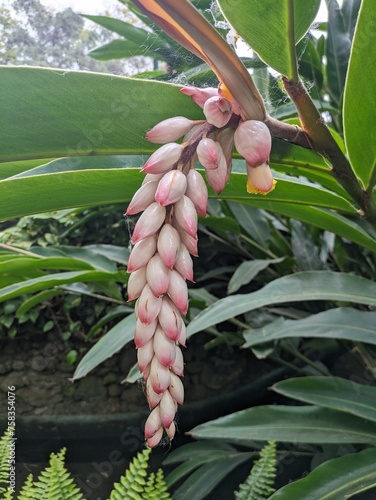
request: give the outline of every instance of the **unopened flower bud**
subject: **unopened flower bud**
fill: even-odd
[[[178,340],[178,342],[181,346],[186,347],[187,330],[184,321],[182,321],[182,326]]]
[[[128,272],[132,273],[138,269],[139,269],[147,264],[156,251],[157,247],[157,240],[155,235],[151,235],[135,244],[131,252],[130,256],[128,260],[127,268]]]
[[[186,282],[182,275],[173,269],[170,273],[170,278],[168,290],[167,292],[172,301],[179,309],[184,315],[188,312],[188,290]]]
[[[171,380],[170,373],[170,369],[166,367],[161,364],[156,356],[154,356],[151,363],[151,368],[149,377],[151,382],[151,385],[154,391],[158,394],[162,393],[167,390],[170,384]]]
[[[269,159],[271,148],[271,135],[269,129],[263,122],[255,120],[248,120],[241,123],[236,129],[234,137],[236,148],[240,155],[242,155],[250,166],[257,166],[269,161]]]
[[[174,216],[177,222],[181,227],[185,231],[191,236],[196,238],[197,228],[197,215],[196,210],[193,203],[187,196],[183,196],[174,206]]]
[[[142,185],[147,183],[148,182],[155,182],[153,181],[159,182],[159,180],[163,177],[164,173],[159,173],[161,174],[146,174],[142,183]]]
[[[212,187],[216,194],[220,194],[224,188],[226,184],[227,180],[227,166],[225,157],[222,152],[218,166],[217,170],[206,170],[206,177],[208,182]]]
[[[179,376],[183,376],[184,370],[184,362],[182,353],[180,348],[176,345],[175,344],[176,355],[175,360],[171,368],[174,373]]]
[[[166,266],[170,269],[172,269],[176,262],[177,257],[180,247],[180,238],[179,234],[175,228],[173,228],[171,224],[165,224],[160,231],[157,244],[158,252],[162,260]]]
[[[218,88],[218,95],[221,97],[226,98],[231,104],[233,114],[234,113],[238,115],[240,115],[242,111],[240,106],[234,98],[228,89],[223,82],[221,82]]]
[[[148,206],[148,207],[142,214],[138,220],[136,224],[132,235],[131,242],[136,243],[141,240],[150,236],[157,232],[163,223],[166,215],[166,208],[161,206],[156,202],[154,202]]]
[[[171,424],[168,428],[164,429],[166,430],[166,433],[169,439],[172,440],[174,438],[176,430],[175,422],[173,420]]]
[[[197,153],[199,161],[205,168],[210,169],[217,169],[222,153],[219,143],[218,143],[213,140],[209,138],[203,138],[199,143],[197,147]]]
[[[189,281],[193,282],[193,262],[189,252],[187,248],[184,244],[180,244],[179,250],[176,261],[174,266],[175,270],[179,272],[184,278],[189,280]]]
[[[159,182],[158,186],[155,193],[155,199],[160,205],[165,206],[172,204],[178,201],[184,194],[186,190],[187,184],[187,178],[181,171],[177,170],[174,170],[167,172]]]
[[[149,286],[154,295],[158,297],[166,293],[169,285],[170,271],[164,263],[157,252],[150,260],[146,268],[146,279]]]
[[[141,348],[153,338],[155,331],[157,327],[157,320],[155,320],[149,324],[143,324],[138,318],[136,322],[134,341],[137,348]]]
[[[158,182],[149,182],[144,184],[137,190],[132,199],[126,211],[126,215],[131,215],[136,214],[145,210],[154,200],[156,191],[158,186]]]
[[[184,230],[181,227],[177,222],[177,221],[173,219],[172,224],[177,230],[179,234],[181,241],[181,242],[186,248],[190,254],[194,256],[198,256],[198,242],[196,234],[193,238],[191,235],[190,235]]]
[[[217,88],[210,87],[204,88],[200,88],[192,86],[193,87],[183,87],[180,91],[184,94],[191,97],[194,102],[202,108],[203,108],[205,103],[209,98],[213,97],[218,96],[218,92]]]
[[[162,329],[163,328],[158,327],[155,332],[154,339],[153,337],[155,355],[161,364],[166,367],[170,368],[173,364],[175,360],[176,354],[175,345],[173,341],[166,336]]]
[[[205,103],[203,110],[208,122],[218,128],[224,127],[229,121],[231,117],[232,113],[231,103],[226,99],[218,96],[209,98]]]
[[[147,282],[146,279],[146,270],[144,266],[130,275],[127,285],[128,301],[132,301],[138,298],[141,294]]]
[[[182,321],[181,315],[178,309],[168,298],[164,297],[162,303],[160,311],[158,316],[158,320],[166,336],[171,340],[175,341],[179,338],[181,329]]]
[[[264,195],[274,189],[276,182],[273,178],[271,170],[268,163],[265,162],[261,165],[254,167],[247,165],[247,192],[253,194],[262,194]]]
[[[175,373],[171,373],[171,380],[169,388],[170,393],[172,397],[176,400],[178,404],[182,405],[184,401],[184,388],[183,384],[181,380]]]
[[[145,424],[145,438],[147,439],[152,438],[161,427],[162,426],[159,406],[155,408],[154,408],[150,414]]]
[[[208,200],[208,191],[204,180],[200,173],[193,168],[189,172],[187,176],[187,188],[185,194],[193,203],[197,211],[202,217],[206,217],[206,212]]]
[[[154,356],[153,340],[151,340],[141,347],[137,349],[137,359],[140,371],[143,372],[146,368],[151,362]]]
[[[160,415],[162,424],[164,428],[169,428],[174,419],[176,413],[177,407],[176,401],[172,397],[169,391],[167,389],[163,395],[161,399],[160,406]]]
[[[225,158],[227,167],[226,182],[227,183],[230,177],[232,169],[232,158],[234,146],[234,136],[235,130],[232,128],[226,128],[220,132],[218,141],[221,146],[223,154]]]
[[[153,143],[162,144],[169,142],[175,141],[181,137],[185,134],[191,129],[194,124],[194,122],[182,116],[179,116],[171,118],[162,121],[152,128],[145,136],[147,140]]]
[[[155,296],[152,291],[148,284],[146,285],[143,290],[139,299],[138,300],[138,318],[142,323],[149,324],[153,322],[159,314],[162,304],[162,298]]]
[[[153,448],[157,446],[160,442],[163,436],[163,428],[162,425],[152,437],[147,439],[147,445],[149,448]]]
[[[146,393],[149,406],[150,409],[154,409],[160,402],[162,397],[162,394],[158,394],[153,390],[150,377],[148,377],[148,379],[146,383]]]
[[[157,174],[164,173],[172,169],[173,165],[178,161],[181,155],[183,149],[182,145],[175,143],[169,143],[162,146],[150,156],[141,171],[146,173]]]

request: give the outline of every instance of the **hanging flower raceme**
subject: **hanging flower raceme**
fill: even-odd
[[[141,170],[147,174],[142,185],[133,197],[125,215],[133,215],[142,212],[135,226],[131,240],[133,245],[128,264],[128,270],[131,274],[128,283],[128,300],[137,300],[135,308],[136,316],[135,342],[139,367],[146,384],[146,394],[151,411],[145,426],[145,437],[149,446],[156,446],[165,434],[172,440],[175,433],[174,419],[179,404],[183,403],[184,391],[181,379],[185,368],[181,348],[186,346],[186,327],[183,319],[188,309],[187,280],[193,281],[193,267],[192,256],[197,256],[197,213],[205,217],[208,199],[207,188],[202,176],[193,166],[197,158],[205,169],[207,181],[218,195],[223,190],[231,173],[233,148],[235,143],[238,152],[246,158],[248,177],[248,191],[265,193],[273,189],[274,184],[268,163],[271,145],[270,132],[262,122],[242,119],[238,104],[217,91],[192,87],[186,87],[181,90],[203,108],[206,120],[193,121],[183,117],[170,118],[159,123],[146,134],[147,139],[162,146],[150,156]],[[181,144],[173,142],[184,136]]]

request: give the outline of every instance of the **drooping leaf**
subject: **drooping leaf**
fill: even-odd
[[[268,242],[270,235],[270,227],[268,222],[259,209],[237,203],[229,202],[230,208],[236,219],[242,227],[248,234],[253,239],[263,246],[264,248],[268,248]]]
[[[294,338],[298,337],[309,338],[327,338],[364,342],[376,345],[376,312],[372,311],[361,311],[354,309],[341,307],[315,314],[303,319],[297,320],[285,320],[280,318],[274,322],[270,323],[263,328],[246,331],[244,335],[246,342],[242,347],[250,347],[272,341],[288,338]]]
[[[88,54],[94,59],[101,61],[107,61],[115,59],[128,58],[138,56],[146,56],[153,57],[154,54],[138,44],[129,40],[118,39],[120,40],[113,40],[101,46],[91,50]]]
[[[376,283],[361,277],[347,274],[327,271],[313,271],[294,274],[274,280],[258,291],[246,294],[235,295],[218,300],[196,316],[187,328],[190,335],[214,325],[263,306],[273,304],[304,301],[319,300],[337,301],[371,305],[376,305]]]
[[[134,314],[130,314],[110,330],[87,352],[78,365],[75,371],[72,380],[78,380],[86,375],[97,366],[117,352],[133,339],[136,319]]]
[[[363,0],[361,7],[354,37],[345,90],[343,110],[344,120],[344,131],[346,144],[352,167],[366,189],[372,188],[376,181],[376,145],[374,135],[374,127],[369,125],[374,121],[374,110],[372,104],[376,90],[376,85],[374,79],[369,77],[376,64],[376,40],[371,30],[375,4],[370,0]]]
[[[232,276],[229,282],[227,291],[229,294],[235,292],[242,286],[251,282],[254,277],[260,272],[265,269],[271,264],[280,262],[284,259],[283,257],[276,259],[269,259],[261,260],[257,259],[250,261],[246,261],[240,264],[240,265]]]
[[[349,443],[357,443],[376,444],[376,423],[366,421],[358,417],[325,408],[314,406],[290,406],[275,405],[271,406],[261,406],[233,413],[227,416],[199,425],[189,433],[195,438],[220,439],[243,444],[256,440],[264,441],[269,440],[298,443],[332,443],[336,444]]]
[[[269,499],[278,500],[288,500],[302,498],[309,498],[313,500],[341,500],[375,487],[376,487],[376,471],[375,467],[376,457],[376,448],[373,447],[357,453],[348,454],[344,456],[330,460],[320,465],[304,478],[289,484],[285,486],[273,494]]]
[[[257,53],[263,61],[276,70],[289,78],[293,77],[293,70],[294,62],[290,42],[294,43],[289,38],[289,3],[285,0],[235,0],[219,0],[219,5],[225,16],[236,31]],[[294,7],[294,19],[295,43],[299,41],[307,31],[315,18],[320,4],[320,0],[298,0],[293,3]]]
[[[360,384],[352,381],[337,377],[309,377],[304,377],[289,379],[278,383],[273,386],[273,390],[282,395],[308,403],[317,405],[349,413],[371,421],[376,422],[376,388]],[[376,338],[376,325],[374,335]]]

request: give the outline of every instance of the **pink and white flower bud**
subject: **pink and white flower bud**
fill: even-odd
[[[156,356],[154,356],[151,363],[150,375],[149,376],[153,390],[158,394],[165,392],[168,388],[170,384],[171,380],[170,369],[162,365],[158,360]]]
[[[218,95],[221,97],[225,98],[230,101],[232,108],[233,113],[239,115],[243,114],[240,106],[229,91],[227,87],[221,82],[218,88]]]
[[[255,167],[269,161],[269,159],[271,148],[271,135],[269,129],[263,122],[255,120],[248,120],[241,123],[236,129],[234,137],[236,149],[246,160],[249,165]]]
[[[161,309],[162,303],[162,298],[155,296],[152,291],[148,284],[146,285],[143,290],[139,299],[138,300],[138,318],[142,323],[146,324],[150,324],[155,320],[159,313]]]
[[[191,86],[193,87],[184,87],[179,91],[184,94],[191,97],[194,102],[202,108],[203,108],[206,101],[211,97],[218,96],[218,92],[217,88],[209,87],[201,89],[197,87]]]
[[[176,430],[176,427],[174,421],[173,421],[169,427],[165,429],[167,435],[170,440],[172,440],[174,438]]]
[[[155,235],[151,235],[135,244],[131,252],[130,256],[128,260],[127,268],[128,272],[132,273],[137,270],[146,265],[155,253],[157,248],[157,240]]]
[[[147,382],[148,379],[150,374],[151,363],[149,363],[145,368],[143,372],[142,373],[144,381]]]
[[[193,203],[187,196],[183,196],[174,206],[174,216],[177,222],[183,230],[187,232],[191,237],[196,237],[197,229],[197,215],[195,207]]]
[[[149,408],[152,409],[156,407],[160,402],[162,397],[162,394],[158,394],[153,390],[150,377],[149,377],[146,383],[146,391],[147,399],[149,404]]]
[[[172,397],[176,400],[178,404],[182,405],[184,402],[184,388],[183,384],[181,380],[175,373],[171,373],[171,382],[169,388],[170,393]]]
[[[170,275],[170,271],[164,263],[157,252],[150,260],[146,268],[146,279],[149,286],[154,295],[158,297],[166,293],[169,286]]]
[[[147,440],[147,445],[149,448],[153,448],[157,446],[160,442],[163,436],[163,427],[161,426],[155,434],[154,436],[148,439]]]
[[[176,271],[178,271],[184,278],[189,280],[189,281],[193,282],[193,262],[191,257],[187,248],[184,244],[180,244],[179,251],[174,267]]]
[[[169,391],[167,389],[163,395],[160,404],[160,415],[162,424],[165,429],[169,428],[174,419],[177,409],[177,403],[172,397]]]
[[[197,153],[199,161],[205,168],[210,169],[217,169],[219,164],[220,159],[222,154],[222,151],[219,144],[213,140],[209,138],[203,138],[199,143],[197,147]]]
[[[162,329],[163,328],[158,327],[155,332],[154,339],[153,338],[154,345],[154,349],[155,355],[160,363],[164,366],[168,368],[172,367],[174,363],[176,355],[175,345],[173,341],[166,337]]]
[[[199,172],[192,168],[189,172],[187,176],[187,188],[185,194],[193,203],[197,211],[202,217],[206,216],[207,205],[208,201],[208,191],[205,182],[203,178]]]
[[[268,163],[266,162],[256,167],[252,167],[247,164],[247,192],[253,194],[266,194],[274,189],[276,182],[273,178],[271,170]]]
[[[191,129],[194,124],[194,122],[182,116],[178,116],[176,117],[170,118],[162,121],[152,128],[145,136],[147,140],[153,143],[162,144],[169,142],[175,141],[187,133]]]
[[[184,362],[182,353],[180,349],[177,345],[175,345],[176,355],[175,360],[171,368],[174,373],[179,376],[183,376],[184,372]]]
[[[177,307],[166,297],[163,298],[161,309],[158,316],[158,320],[166,336],[171,340],[175,341],[179,338],[181,329],[182,321],[181,315]]]
[[[175,228],[173,228],[171,224],[165,224],[162,228],[159,234],[157,245],[158,252],[162,260],[166,266],[170,269],[172,269],[176,262],[180,246],[180,238],[179,234]]]
[[[145,438],[148,439],[152,438],[162,426],[161,418],[160,414],[160,410],[159,406],[152,410],[145,424]]]
[[[142,183],[142,185],[146,184],[148,182],[159,182],[159,180],[163,177],[164,173],[159,173],[161,174],[146,174],[146,175]]]
[[[169,286],[167,292],[169,296],[172,301],[184,315],[188,312],[188,290],[186,282],[182,275],[173,269],[170,273],[170,279]]]
[[[208,122],[218,128],[224,127],[229,121],[231,117],[232,113],[232,109],[230,101],[222,97],[217,96],[209,98],[205,103],[203,110]]]
[[[137,348],[141,348],[153,338],[158,322],[155,320],[149,324],[144,324],[137,318],[135,329],[134,341]],[[179,341],[181,344],[180,340]]]
[[[144,184],[137,190],[132,199],[130,203],[126,212],[126,215],[133,215],[143,211],[154,201],[156,191],[158,186],[158,182],[149,182]]]
[[[139,367],[142,373],[151,362],[154,356],[154,353],[153,340],[151,340],[137,350],[137,359]]]
[[[186,347],[187,330],[184,321],[182,321],[182,326],[178,340],[178,342],[181,346]]]
[[[183,149],[182,145],[175,143],[169,143],[164,145],[152,154],[145,164],[141,171],[146,173],[157,174],[164,173],[172,169],[173,165],[178,161],[181,155]]]
[[[181,227],[177,222],[177,221],[173,219],[172,224],[177,230],[179,234],[181,240],[181,244],[183,244],[191,255],[196,256],[198,256],[198,242],[196,234],[193,238],[191,235],[190,235],[184,230]]]
[[[158,186],[155,193],[155,199],[160,205],[165,206],[172,204],[176,202],[181,199],[185,192],[187,187],[187,180],[185,175],[181,171],[177,170],[173,170],[168,172],[167,172],[159,182]]]
[[[226,184],[227,180],[227,166],[225,158],[222,153],[220,159],[217,170],[206,170],[206,177],[208,182],[212,187],[216,194],[220,194],[224,188]]]
[[[141,294],[147,282],[146,279],[146,270],[144,266],[130,275],[127,285],[128,301],[132,301],[138,298]]]
[[[162,225],[165,219],[166,213],[166,208],[161,206],[156,202],[154,202],[148,206],[148,207],[142,214],[138,220],[134,228],[131,240],[133,244],[152,235],[157,232]]]

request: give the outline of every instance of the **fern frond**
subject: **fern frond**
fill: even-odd
[[[147,483],[145,487],[144,498],[146,500],[170,500],[171,497],[167,490],[167,486],[162,469],[159,469],[155,475],[155,473],[151,473],[148,478]]]
[[[254,462],[254,464],[248,477],[244,483],[240,485],[238,491],[234,492],[236,500],[264,500],[270,497],[270,496],[275,490],[273,487],[276,475],[276,465],[277,461],[276,456],[276,443],[273,441],[269,441],[263,448],[260,453],[260,459]]]
[[[56,454],[52,453],[50,457],[49,467],[42,471],[34,485],[37,496],[38,499],[59,500],[84,500],[82,493],[75,484],[73,479],[67,470],[64,462],[66,450],[64,447],[60,452]]]
[[[149,458],[151,452],[151,448],[145,448],[143,451],[138,453],[133,459],[125,473],[120,479],[120,483],[115,483],[113,491],[111,493],[109,500],[146,500],[143,495],[146,482],[147,473],[146,470],[148,466]]]
[[[8,486],[10,467],[9,459],[10,457],[10,448],[8,445],[12,438],[8,428],[0,439],[0,493],[6,493]]]
[[[14,496],[13,498],[13,492],[8,488],[5,493],[1,498],[1,500],[13,500]]]
[[[34,485],[34,479],[32,474],[29,474],[26,480],[23,485],[18,497],[18,500],[38,500],[38,494]]]

